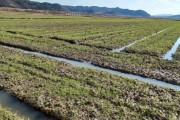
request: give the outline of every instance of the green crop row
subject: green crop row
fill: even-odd
[[[55,38],[60,40],[71,41],[85,45],[105,48],[112,49],[124,46],[131,42],[147,36],[152,34],[158,31],[160,31],[170,26],[172,21],[167,20],[139,19],[133,19],[111,18],[89,17],[76,17],[60,16],[56,16],[60,19],[20,19],[21,20],[13,19],[2,19],[0,22],[2,26],[1,27],[3,31],[12,31],[26,35],[34,36],[39,37]],[[51,18],[55,17],[55,15],[53,16],[47,15],[40,15],[40,17],[49,18],[47,17]],[[39,15],[29,14],[29,18],[32,18]],[[24,15],[20,15],[14,14],[15,18],[21,16],[21,17]],[[23,16],[27,17],[27,15]]]
[[[95,65],[107,68],[125,72],[133,74],[141,75],[141,76],[153,78],[179,85],[180,83],[179,77],[180,73],[179,69],[180,67],[179,61],[171,61],[161,60],[160,58],[151,56],[145,55],[126,53],[112,53],[111,51],[99,49],[94,47],[83,46],[83,45],[72,44],[65,42],[57,40],[46,38],[35,38],[33,37],[16,34],[12,34],[7,32],[1,32],[0,37],[0,44],[6,45],[34,51],[38,51],[39,52],[57,56],[80,61],[85,61],[90,62]],[[159,71],[160,72],[155,72],[155,71]]]
[[[85,45],[88,44],[86,45],[97,46],[101,46],[107,48],[114,49],[119,47],[123,47],[127,45],[132,42],[133,42],[142,38],[150,35],[160,31],[164,29],[163,27],[159,28],[158,27],[160,26],[153,26],[153,27],[152,29],[152,25],[151,27],[147,27],[143,28],[143,27],[139,29],[133,31],[127,32],[117,35],[110,37],[98,38],[94,40],[90,40],[84,43]]]
[[[2,19],[0,22],[1,23],[0,36],[0,43],[2,44],[40,52],[48,54],[76,60],[81,61],[85,61],[90,62],[95,65],[129,73],[157,79],[175,84],[180,84],[180,80],[179,61],[166,61],[154,56],[142,55],[138,53],[113,53],[106,49],[101,49],[99,48],[107,47],[111,49],[115,47],[120,47],[125,45],[138,39],[151,34],[158,31],[168,28],[167,30],[153,37],[143,41],[142,46],[149,42],[155,43],[151,46],[158,46],[155,50],[159,53],[165,53],[165,51],[171,47],[175,37],[178,33],[178,29],[175,29],[179,21],[162,20],[154,19],[134,19],[112,18],[90,17],[76,17],[45,15],[39,15],[47,20],[41,19],[16,19],[16,18],[24,16],[16,13],[10,13],[15,15],[15,19]],[[82,38],[90,38],[89,40],[83,40],[86,42],[78,43],[72,43]],[[73,39],[71,41],[58,39],[62,34],[62,38],[68,36]],[[57,17],[60,19],[46,19],[46,17]],[[28,14],[30,18],[36,18],[34,14]],[[170,39],[166,40],[163,40],[163,35]],[[155,40],[161,38],[160,43]],[[79,39],[75,39],[75,37],[80,37]],[[172,33],[170,31],[174,29],[174,30]],[[153,47],[148,46],[152,49]],[[26,17],[28,15],[23,15]]]
[[[180,26],[176,26],[172,24],[172,27],[167,29],[167,30],[159,34],[142,41],[137,43],[134,45],[130,47],[125,49],[125,52],[134,53],[146,54],[155,56],[159,56],[162,57],[166,52],[170,50],[179,37],[180,33]]]
[[[121,77],[114,75],[109,74],[105,72],[79,67],[74,67],[66,63],[53,60],[36,56],[37,55],[26,55],[18,51],[0,47],[0,79],[1,77],[0,86],[5,90],[10,92],[17,96],[20,99],[39,109],[60,119],[72,119],[76,120],[83,119],[157,119],[174,120],[179,119],[180,113],[179,109],[180,99],[180,92],[169,89],[156,86],[148,84],[134,80]]]

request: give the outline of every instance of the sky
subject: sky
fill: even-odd
[[[137,10],[141,9],[146,11],[152,15],[165,14],[180,14],[180,0],[31,0],[34,1],[43,2],[58,3],[63,5],[67,5],[78,6],[78,5],[85,6],[92,6],[109,7],[116,7],[125,8],[133,10]]]

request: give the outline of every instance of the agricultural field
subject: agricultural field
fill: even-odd
[[[171,27],[167,29],[167,30],[162,33],[149,38],[140,42],[139,42],[136,44],[132,46],[125,49],[124,51],[130,53],[149,54],[148,55],[163,57],[162,56],[169,50],[170,50],[173,45],[177,40],[179,38],[180,32],[180,26],[176,25],[175,25]],[[176,22],[175,24],[177,24]]]
[[[10,50],[6,48],[1,47],[0,57],[1,55],[0,64],[1,69],[0,76],[1,79],[0,83],[0,87],[5,89],[6,91],[10,91],[14,94],[20,99],[30,104],[51,115],[55,116],[60,119],[96,119],[103,119],[107,118],[112,119],[120,119],[124,118],[129,119],[133,118],[134,119],[138,118],[141,119],[158,119],[173,118],[174,120],[179,117],[180,92],[160,87],[129,79],[120,77],[103,72],[95,70],[78,67],[74,67],[69,64],[63,62],[59,62],[49,59],[47,59],[33,55],[24,55],[21,51]]]
[[[88,17],[73,17],[75,18],[69,17],[57,17],[55,20],[53,16],[48,18],[42,17],[40,18],[35,15],[29,17],[29,19],[25,17],[24,19],[18,19],[18,22],[16,19],[12,19],[8,21],[2,19],[2,24],[6,25],[8,24],[5,29],[6,32],[15,33],[20,35],[31,36],[39,38],[49,38],[67,42],[79,44],[96,47],[98,48],[115,49],[115,48],[124,46],[130,42],[152,34],[159,31],[166,29],[170,23],[168,22],[170,21],[155,20],[133,19],[106,18]],[[21,15],[18,17],[20,18],[23,16]],[[16,20],[16,24],[14,24],[15,22]]]
[[[0,38],[0,44],[11,46],[28,50],[36,51],[47,54],[62,57],[79,61],[83,61],[90,62],[95,65],[116,70],[125,72],[133,74],[137,74],[141,76],[153,78],[179,85],[180,83],[179,76],[180,78],[179,63],[180,61],[170,61],[163,60],[159,57],[157,57],[146,55],[142,55],[138,53],[113,53],[110,49],[127,45],[132,41],[139,39],[160,31],[165,30],[156,36],[164,36],[164,34],[169,33],[176,28],[177,21],[162,20],[154,19],[133,19],[107,18],[91,17],[87,17],[57,16],[56,19],[50,19],[56,17],[48,15],[49,19],[46,18],[46,15],[42,15],[38,16],[33,14],[27,20],[27,16],[25,13],[25,19],[3,19],[0,21],[1,25]],[[163,50],[164,53],[173,43],[176,39],[178,32],[176,31],[174,36],[175,40],[171,38],[167,40],[166,45],[157,48],[155,43],[154,47],[158,49],[157,52]],[[94,43],[98,42],[95,46],[86,43],[89,41],[94,41]],[[22,18],[22,14],[20,15],[16,14],[14,18]],[[66,38],[67,35],[70,38]],[[112,36],[113,40],[110,40]],[[76,42],[80,40],[80,43]],[[103,43],[99,43],[100,40]],[[109,45],[109,41],[112,42]],[[108,34],[111,32],[113,34]],[[171,36],[166,36],[169,38]],[[108,47],[105,45],[107,43]],[[153,48],[153,45],[150,47]]]
[[[173,45],[177,40],[180,34],[180,21],[167,20],[161,19],[127,18],[119,18],[101,17],[93,16],[89,17],[77,16],[67,16],[19,12],[6,12],[2,11],[0,15],[0,89],[10,92],[21,100],[29,104],[48,115],[56,117],[58,119],[119,119],[156,119],[175,120],[180,119],[180,112],[179,108],[180,100],[180,91],[146,83],[137,80],[119,76],[98,70],[81,67],[76,67],[64,62],[38,56],[39,55],[26,54],[18,49],[41,53],[51,56],[68,59],[74,61],[85,62],[103,68],[120,72],[131,74],[164,82],[179,86],[180,84],[180,60],[177,59],[180,53],[180,47],[173,56],[174,60],[166,60],[161,58]],[[114,49],[121,48],[137,41],[138,42],[120,52],[113,52]],[[6,48],[10,47],[14,49]]]

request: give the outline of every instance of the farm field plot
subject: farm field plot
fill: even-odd
[[[79,61],[85,61],[90,62],[95,65],[103,67],[117,70],[124,71],[128,73],[137,74],[142,76],[149,77],[157,79],[175,84],[180,84],[179,75],[180,61],[172,61],[170,62],[154,57],[143,55],[127,53],[113,53],[107,50],[104,50],[92,47],[79,45],[75,44],[71,44],[66,42],[49,39],[39,38],[28,37],[26,36],[14,34],[6,34],[2,32],[2,37],[0,34],[0,43],[4,45],[11,46],[24,49],[41,52],[44,53],[51,55],[58,56],[62,57]]]
[[[139,38],[143,37],[153,31],[153,33],[164,29],[169,28],[167,30],[157,35],[161,36],[175,27],[176,21],[163,20],[143,19],[126,19],[116,18],[82,17],[67,17],[62,16],[65,19],[18,19],[5,19],[0,21],[1,25],[0,38],[0,42],[1,44],[39,52],[62,57],[79,61],[83,61],[90,62],[95,65],[116,70],[139,75],[144,77],[148,77],[157,79],[171,83],[180,85],[179,76],[180,78],[180,72],[179,70],[180,66],[179,61],[173,61],[169,62],[161,59],[157,57],[127,53],[113,53],[109,50],[93,46],[81,45],[74,43],[67,42],[63,40],[55,39],[51,39],[52,36],[47,34],[52,34],[54,29],[55,30],[61,31],[56,33],[55,38],[59,34],[67,32],[69,36],[77,34],[83,34],[79,37],[87,37],[84,33],[90,35],[102,33],[106,35],[101,36],[103,37],[107,35],[109,31],[116,31],[120,30],[125,29],[122,35],[122,39],[120,34],[114,35],[118,39],[113,39],[121,44],[115,44],[112,46],[118,46],[126,44],[133,40],[128,38],[123,38],[123,35],[127,36],[128,35],[132,37],[130,32],[128,32],[130,27],[130,31],[132,30],[131,26],[135,27],[132,29],[138,29],[133,33],[142,34],[138,36]],[[148,33],[143,36],[141,29],[141,25],[143,30]],[[173,43],[174,39],[170,39],[168,43],[170,43],[169,47]],[[33,15],[29,15],[29,18],[35,18],[36,15],[32,14]],[[100,40],[97,38],[93,40],[96,42]],[[15,18],[19,18],[19,15],[15,15]],[[98,43],[97,46],[101,45],[105,45]],[[159,47],[160,50],[164,46]],[[56,17],[61,18],[61,15]],[[136,36],[134,40],[135,40],[138,39]],[[111,39],[105,38],[110,41]],[[42,17],[46,18],[45,15]],[[138,31],[140,29],[141,33]],[[145,29],[146,27],[147,31]]]
[[[52,17],[47,18],[46,20],[42,19],[32,19],[37,17],[37,16],[33,15],[29,17],[30,19],[15,20],[12,19],[7,21],[6,19],[2,20],[1,19],[1,24],[5,25],[5,30],[6,32],[10,32],[16,34],[22,34],[28,36],[50,38],[63,41],[91,46],[100,47],[108,49],[112,49],[123,46],[127,45],[128,43],[141,38],[152,34],[165,29],[170,25],[168,21],[159,20],[143,19],[129,19],[109,18],[87,17],[65,17],[63,16],[62,18],[58,16],[57,19],[49,19]]]
[[[20,99],[39,109],[60,119],[103,119],[107,118],[112,119],[120,119],[124,118],[128,119],[132,118],[147,119],[155,119],[153,118],[164,119],[168,118],[179,119],[179,113],[178,106],[180,102],[180,93],[177,91],[148,84],[125,78],[120,77],[103,72],[95,70],[78,67],[74,67],[68,64],[63,62],[59,62],[49,59],[47,59],[33,55],[25,55],[20,52],[15,50],[11,50],[7,48],[0,47],[1,51],[0,52],[1,59],[0,60],[0,68],[1,66],[0,75],[1,79],[0,83],[0,87],[7,91],[9,91],[16,95]]]
[[[133,79],[126,78],[98,70],[81,67],[75,67],[65,62],[56,61],[50,58],[55,57],[64,58],[73,61],[78,61],[106,69],[127,74],[131,74],[146,78],[153,79],[179,86],[180,84],[180,61],[178,57],[180,53],[180,47],[173,56],[175,59],[169,61],[161,58],[173,46],[180,34],[180,21],[157,19],[131,18],[119,18],[101,17],[93,16],[89,17],[75,16],[64,16],[58,15],[10,12],[0,12],[0,89],[11,93],[21,100],[42,111],[48,115],[53,116],[59,119],[139,119],[156,119],[175,120],[180,119],[180,112],[179,108],[180,100],[180,92],[172,89],[149,84]],[[121,52],[112,52],[113,49],[122,47],[148,36],[152,36],[127,48]],[[17,49],[25,50],[38,53],[42,53],[52,57],[46,58],[31,54],[25,54]]]
[[[176,22],[173,28],[173,25],[165,31],[162,33],[149,38],[143,41],[136,43],[136,44],[125,49],[124,51],[130,53],[135,53],[146,54],[155,56],[159,56],[161,57],[169,50],[170,50],[173,45],[177,40],[179,38],[180,32],[180,26],[176,25],[177,24]]]

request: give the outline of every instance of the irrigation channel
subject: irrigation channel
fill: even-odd
[[[0,104],[5,107],[9,109],[13,112],[15,113],[26,120],[56,120],[55,118],[51,117],[48,116],[38,110],[23,102],[17,99],[16,97],[9,93],[2,91],[0,91]]]
[[[18,48],[2,45],[1,46],[11,49],[16,49],[21,51],[25,54],[34,54],[43,57],[53,59],[59,61],[67,62],[76,67],[84,67],[99,70],[103,71],[116,75],[128,78],[134,79],[145,82],[151,84],[157,85],[163,87],[169,88],[180,91],[180,86],[167,83],[159,81],[159,80],[148,78],[146,78],[136,75],[125,73],[113,70],[100,67],[99,67],[87,62],[81,62],[64,58],[52,56],[45,54],[37,52],[34,52]],[[11,109],[11,111],[16,113],[18,115],[30,120],[56,120],[56,119],[49,116],[47,116],[42,112],[41,112],[27,104],[17,99],[16,97],[9,93],[4,91],[0,91],[0,104],[10,109]],[[172,54],[175,53],[175,52],[177,48],[180,44],[180,38],[179,38],[170,51],[165,56],[165,58],[170,59],[172,59]],[[163,30],[159,32],[144,38],[140,40],[130,44],[129,47],[130,46],[138,42],[146,39],[150,37],[160,33],[164,31],[165,30]],[[120,51],[123,50],[121,47],[121,50],[119,48]],[[126,47],[123,48],[125,49],[127,46]]]
[[[179,37],[175,44],[173,46],[163,57],[163,59],[172,60],[173,58],[173,56],[172,56],[177,50],[180,45],[180,37]]]
[[[148,36],[142,38],[131,43],[126,46],[122,47],[112,50],[112,52],[121,52],[128,47],[129,47],[137,43],[145,40],[156,35],[162,33],[163,32],[168,28],[165,29],[160,31],[156,33],[154,33]]]
[[[0,45],[6,47],[6,48],[19,50],[23,52],[25,54],[32,54],[47,58],[54,59],[54,60],[66,62],[74,66],[75,67],[82,67],[94,69],[103,71],[116,75],[132,79],[134,79],[145,82],[147,83],[156,85],[164,87],[169,88],[180,91],[180,86],[171,84],[170,83],[162,82],[158,80],[150,78],[147,78],[136,75],[125,73],[122,72],[109,69],[96,66],[88,62],[80,62],[75,60],[71,60],[66,58],[59,57],[48,55],[43,53],[30,51],[22,49],[15,47],[13,47],[2,45]]]

